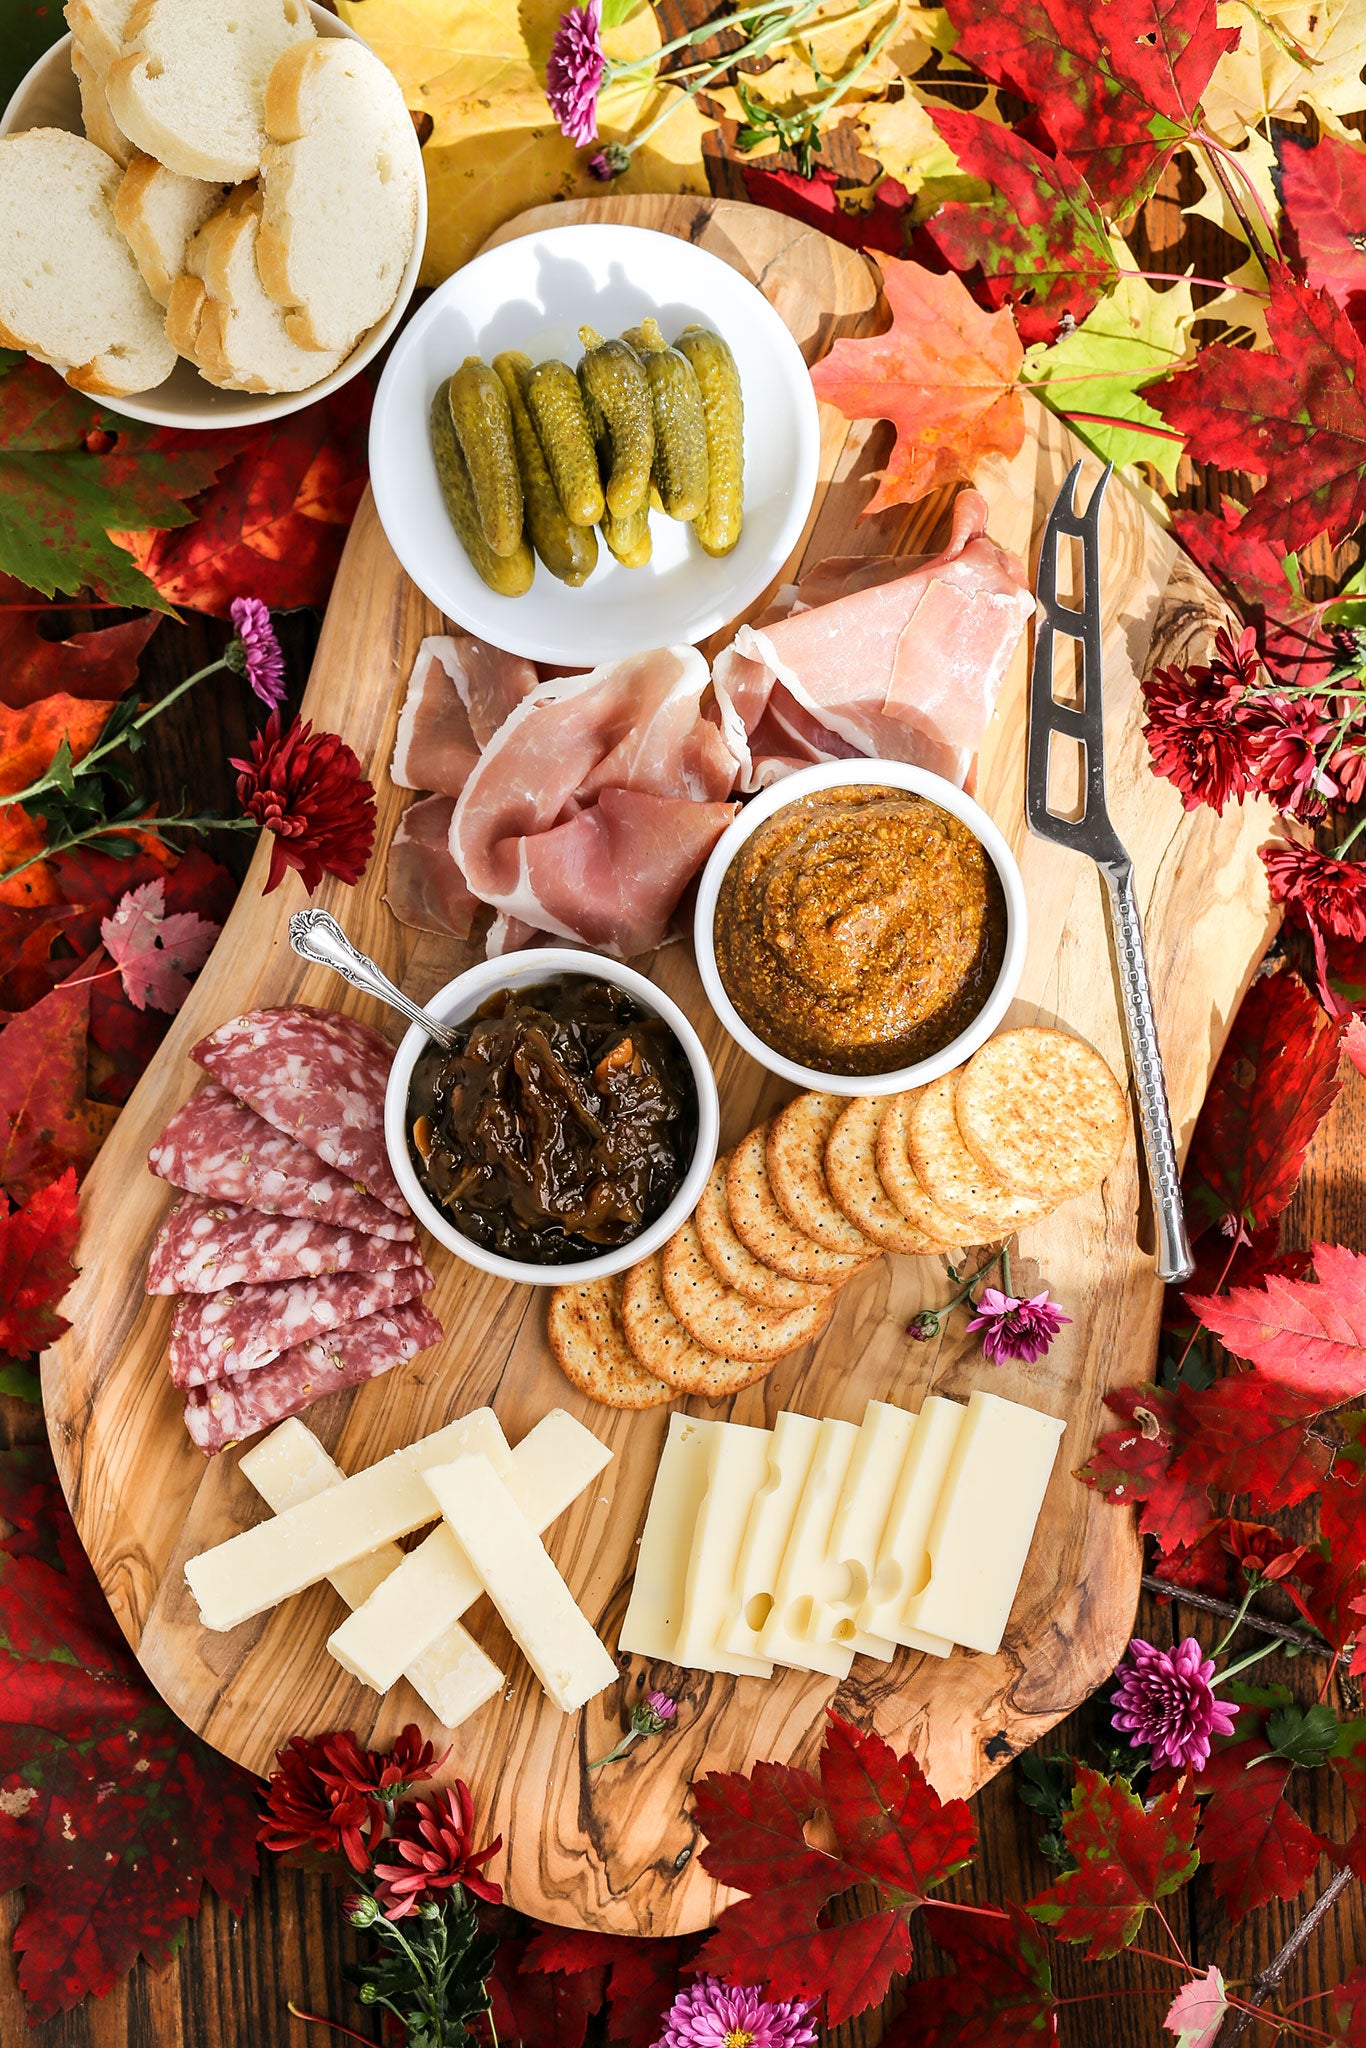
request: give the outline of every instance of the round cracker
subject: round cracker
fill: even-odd
[[[762,1306],[780,1311],[809,1306],[829,1296],[830,1285],[789,1279],[757,1260],[734,1232],[725,1193],[729,1154],[719,1158],[698,1202],[693,1221],[704,1252],[719,1279]]]
[[[623,1284],[619,1275],[559,1285],[552,1289],[548,1317],[548,1336],[554,1357],[564,1375],[579,1391],[608,1407],[637,1410],[660,1406],[674,1398],[675,1388],[646,1369],[627,1343],[620,1312]]]
[[[875,1152],[877,1132],[885,1104],[880,1098],[858,1097],[847,1102],[830,1133],[825,1152],[825,1174],[833,1198],[864,1234],[886,1251],[915,1255],[935,1255],[948,1248],[906,1219],[885,1190],[878,1175]]]
[[[798,1096],[771,1120],[766,1147],[767,1174],[778,1206],[796,1228],[825,1248],[852,1256],[869,1256],[878,1250],[835,1203],[825,1176],[825,1151],[828,1138],[848,1098],[811,1092]]]
[[[884,1106],[875,1139],[875,1163],[882,1186],[907,1222],[948,1248],[975,1242],[970,1221],[957,1213],[951,1213],[934,1202],[919,1180],[910,1159],[907,1142],[907,1120],[917,1089],[888,1098]]]
[[[1106,1062],[1091,1046],[1065,1032],[1046,1027],[1023,1027],[1000,1033],[981,1047],[961,1072],[954,1106],[958,1129],[969,1152],[1005,1188],[1057,1201],[1085,1192],[1109,1173],[1123,1145],[1128,1120],[1124,1089]]]
[[[622,1320],[629,1345],[644,1367],[667,1380],[677,1394],[697,1395],[710,1400],[729,1398],[766,1376],[771,1369],[771,1361],[742,1361],[724,1357],[697,1343],[677,1319],[664,1296],[662,1281],[663,1254],[657,1253],[627,1272],[622,1297]]]
[[[811,1282],[841,1284],[863,1270],[870,1260],[829,1250],[794,1227],[778,1205],[769,1182],[766,1163],[767,1125],[761,1125],[742,1140],[731,1155],[726,1187],[727,1201],[734,1232],[754,1257],[785,1277]]]
[[[768,1310],[721,1282],[708,1262],[693,1224],[689,1221],[672,1237],[663,1249],[661,1278],[664,1296],[680,1323],[699,1344],[733,1359],[772,1363],[805,1344],[823,1329],[833,1309],[833,1299],[783,1314]]]
[[[954,1112],[957,1073],[949,1073],[917,1090],[907,1113],[905,1128],[910,1160],[918,1180],[934,1202],[969,1219],[981,1242],[1003,1238],[1046,1213],[1048,1204],[1036,1195],[1011,1192],[988,1174],[963,1142]]]

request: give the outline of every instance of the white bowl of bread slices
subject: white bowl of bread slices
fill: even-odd
[[[360,37],[314,0],[67,0],[69,31],[24,78],[0,121],[0,343],[27,351],[121,414],[173,428],[216,428],[257,423],[298,410],[347,381],[378,353],[399,324],[417,281],[426,230],[426,190],[417,135],[396,80]]]

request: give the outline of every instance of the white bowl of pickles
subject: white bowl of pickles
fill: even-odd
[[[737,617],[777,580],[803,532],[818,477],[819,419],[808,370],[796,341],[764,295],[731,265],[676,237],[641,228],[596,222],[539,231],[487,250],[437,289],[396,343],[381,380],[371,422],[371,483],[384,532],[408,575],[450,620],[503,649],[556,666],[586,668],[661,645],[699,642]]]

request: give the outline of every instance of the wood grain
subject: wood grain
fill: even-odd
[[[288,1733],[347,1725],[380,1742],[426,1711],[404,1685],[381,1702],[342,1674],[323,1651],[337,1602],[320,1589],[225,1637],[201,1631],[181,1575],[184,1559],[261,1514],[232,1452],[205,1464],[186,1438],[164,1364],[169,1303],[142,1296],[144,1262],[167,1196],[142,1165],[146,1147],[197,1079],[185,1051],[206,1028],[251,1005],[306,1000],[366,1010],[349,990],[288,952],[285,919],[303,899],[294,877],[267,900],[262,850],[217,950],[84,1186],[83,1273],[68,1305],[72,1331],[44,1360],[44,1392],[54,1450],[78,1526],[123,1629],[164,1698],[212,1742],[259,1771]],[[1140,1556],[1132,1525],[1071,1479],[1094,1437],[1105,1386],[1148,1368],[1160,1309],[1133,1142],[1103,1190],[1023,1235],[1018,1278],[1051,1286],[1075,1319],[1040,1367],[991,1373],[992,1387],[1068,1416],[1068,1431],[1011,1628],[1001,1654],[856,1667],[837,1704],[920,1755],[943,1792],[969,1792],[1078,1703],[1111,1668],[1130,1630]],[[511,1689],[459,1732],[457,1761],[506,1844],[511,1902],[544,1919],[652,1934],[707,1924],[719,1902],[697,1861],[686,1787],[699,1770],[814,1753],[831,1685],[793,1673],[766,1685],[630,1664],[619,1687],[569,1722],[548,1707],[485,1603],[470,1624],[511,1676]],[[1271,927],[1257,845],[1268,822],[1256,809],[1188,815],[1147,769],[1136,680],[1147,662],[1174,658],[1221,615],[1212,594],[1128,492],[1112,486],[1102,527],[1111,804],[1136,866],[1178,1134],[1187,1138],[1224,1031]],[[572,1394],[548,1358],[542,1299],[437,1256],[435,1306],[451,1334],[443,1347],[370,1387],[320,1403],[309,1418],[349,1470],[489,1399],[514,1441],[549,1405],[567,1405],[614,1445],[614,1465],[552,1533],[550,1548],[591,1619],[614,1642],[665,1416],[613,1416]],[[1022,650],[983,750],[976,788],[1020,855],[1030,901],[1032,942],[1015,1015],[1065,1023],[1124,1064],[1100,886],[1092,867],[1025,835],[1022,811],[1025,664]],[[733,1404],[739,1420],[768,1421],[782,1405],[857,1419],[870,1395],[916,1404],[930,1388],[962,1396],[985,1375],[974,1341],[907,1344],[907,1318],[948,1291],[938,1262],[889,1259],[848,1290],[823,1340]],[[347,736],[377,783],[381,848],[407,800],[385,776],[401,689],[419,638],[440,622],[397,568],[367,499],[356,519],[315,662],[304,709]],[[559,224],[581,217],[639,220],[698,240],[757,279],[811,356],[838,331],[864,331],[878,319],[873,277],[859,256],[766,211],[699,200],[614,200],[544,210]],[[881,435],[826,418],[825,481],[804,556],[922,548],[942,523],[943,501],[860,522]],[[1029,432],[1019,457],[981,476],[994,537],[1024,553],[1077,449],[1059,423],[1029,402]],[[461,949],[398,927],[382,904],[383,860],[353,892],[328,883],[317,897],[390,972],[421,997],[465,964]],[[737,1052],[705,1010],[688,949],[671,946],[649,969],[692,1013],[716,1060],[728,1143],[784,1092]],[[677,1730],[599,1778],[583,1765],[612,1745],[634,1698],[658,1681],[682,1698]]]

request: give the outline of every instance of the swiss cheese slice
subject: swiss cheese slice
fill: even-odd
[[[718,1645],[722,1650],[764,1660],[761,1640],[774,1603],[779,1573],[820,1435],[821,1423],[813,1418],[784,1411],[776,1418],[770,1442],[767,1476],[750,1509],[736,1567],[727,1616],[719,1630]]]
[[[616,1663],[579,1607],[537,1535],[486,1455],[467,1456],[428,1472],[428,1481],[444,1516],[480,1582],[553,1703],[566,1713],[576,1711],[619,1678]]]
[[[948,1656],[954,1637],[910,1626],[905,1617],[906,1602],[927,1583],[929,1571],[927,1540],[942,1486],[966,1411],[959,1403],[936,1396],[927,1397],[916,1419],[885,1526],[870,1587],[855,1622],[859,1630],[937,1655]]]
[[[831,1573],[830,1548],[834,1517],[859,1435],[856,1424],[832,1418],[821,1421],[806,1480],[801,1492],[775,1580],[772,1605],[760,1637],[760,1654],[784,1665],[821,1672],[842,1679],[848,1675],[854,1654],[852,1646],[812,1636],[813,1607]]]
[[[829,1567],[813,1603],[809,1630],[814,1639],[832,1641],[887,1662],[896,1646],[888,1639],[859,1628],[856,1619],[871,1586],[890,1511],[917,1420],[914,1412],[882,1402],[869,1400],[834,1514],[829,1545]]]
[[[709,1457],[723,1425],[675,1412],[670,1416],[668,1433],[657,1471],[637,1556],[630,1599],[619,1636],[619,1649],[654,1660],[676,1662],[683,1617],[689,1564],[699,1512],[706,1490]]]
[[[681,1623],[672,1660],[685,1668],[764,1677],[772,1675],[772,1664],[766,1659],[719,1648],[719,1635],[734,1598],[737,1563],[751,1504],[767,1478],[771,1431],[732,1423],[717,1423],[708,1442],[705,1490],[697,1512],[688,1562]]]
[[[924,1583],[905,1603],[903,1625],[949,1636],[963,1646],[990,1654],[998,1649],[1023,1570],[1065,1425],[1061,1419],[989,1393],[974,1392],[969,1399],[927,1535]]]

